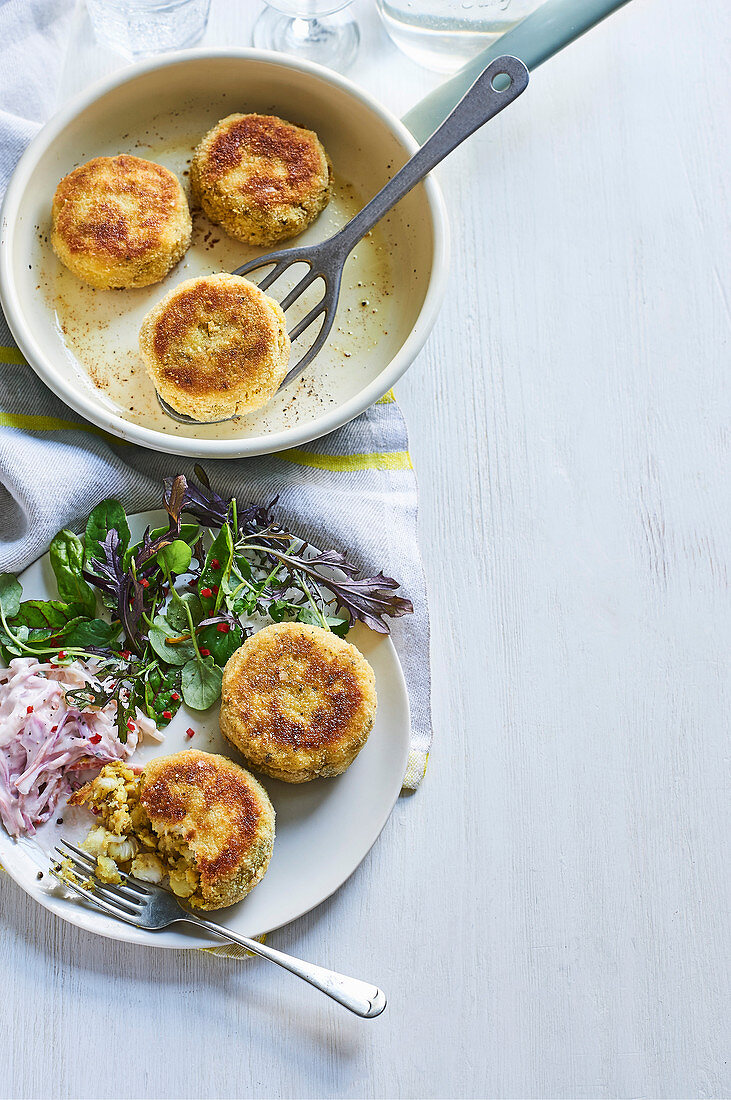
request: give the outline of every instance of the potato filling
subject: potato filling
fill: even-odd
[[[140,779],[126,764],[116,763],[106,765],[97,777],[78,791],[71,800],[75,804],[87,804],[100,822],[92,828],[80,847],[96,858],[96,873],[101,882],[120,883],[120,869],[143,881],[161,885],[167,875],[170,889],[179,897],[196,901],[194,896],[199,884],[199,876],[195,866],[195,855],[183,836],[167,830],[164,836],[157,833],[139,799]]]

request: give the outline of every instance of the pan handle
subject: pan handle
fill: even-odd
[[[424,142],[449,114],[478,76],[496,56],[507,54],[517,57],[531,70],[571,43],[606,17],[626,4],[629,0],[548,0],[541,7],[499,38],[492,46],[480,53],[450,79],[441,85],[412,108],[403,118],[403,122],[420,143]]]

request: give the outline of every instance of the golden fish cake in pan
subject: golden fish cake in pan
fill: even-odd
[[[175,410],[203,423],[223,419],[262,407],[273,397],[287,372],[290,348],[284,315],[279,305],[247,280],[235,275],[220,273],[187,280],[170,291],[145,317],[140,332],[140,351],[157,392]]]
[[[329,202],[332,172],[329,158],[315,133],[275,116],[252,114],[233,114],[222,120],[206,134],[194,153],[190,175],[192,196],[211,221],[222,226],[232,237],[250,244],[264,246],[298,235],[311,224]]]
[[[178,178],[164,166],[133,156],[124,154],[113,157],[99,157],[77,167],[58,184],[53,200],[51,241],[54,251],[63,264],[83,281],[102,289],[143,287],[162,280],[190,246],[192,226],[187,200]]]

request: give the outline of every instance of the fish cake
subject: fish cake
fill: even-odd
[[[153,759],[144,768],[141,776],[139,800],[155,832],[162,838],[181,839],[191,852],[194,870],[198,877],[198,885],[190,900],[199,908],[215,909],[230,905],[244,897],[263,877],[271,860],[275,831],[275,814],[267,793],[252,775],[226,757],[194,750],[186,750],[170,756]]]
[[[138,775],[126,763],[111,763],[69,799],[69,805],[89,804],[98,821],[81,846],[97,859],[97,873],[104,882],[120,882],[118,866],[144,881],[159,883],[167,876],[172,891],[195,907],[211,911],[240,901],[263,877],[271,860],[275,831],[275,813],[265,790],[252,775],[226,757],[195,750],[188,750],[150,760]]]
[[[273,397],[287,372],[290,348],[284,315],[279,305],[246,279],[231,274],[221,273],[184,281],[168,293],[145,317],[140,332],[140,350],[149,374],[160,396],[175,410],[200,422],[216,421],[262,407]]]
[[[53,199],[51,241],[54,251],[62,263],[80,279],[99,289],[143,287],[160,281],[183,256],[191,242],[192,222],[185,194],[177,177],[164,166],[133,156],[125,154],[113,157],[99,157],[79,166],[60,181]]]
[[[373,726],[377,704],[374,671],[356,646],[319,627],[298,623],[276,623],[257,632],[235,651],[224,668],[219,722],[223,734],[257,770],[288,783],[302,783],[318,777],[335,776],[345,771],[360,752]]]
[[[269,245],[297,235],[311,224],[328,203],[331,189],[331,164],[316,134],[273,115],[233,114],[218,122],[205,136],[193,154],[190,175],[192,197],[212,222],[222,226],[233,238],[254,245]]]

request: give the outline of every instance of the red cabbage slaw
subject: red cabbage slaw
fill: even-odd
[[[34,658],[16,658],[5,668],[0,669],[0,819],[11,836],[33,835],[37,827],[51,817],[61,799],[71,793],[73,773],[88,769],[98,769],[107,763],[129,757],[134,751],[141,737],[147,735],[159,741],[160,736],[153,721],[137,709],[135,721],[131,722],[126,745],[118,740],[115,723],[117,701],[111,701],[103,708],[78,708],[67,704],[64,692],[94,681],[94,667],[77,661],[67,664],[43,663]]]

